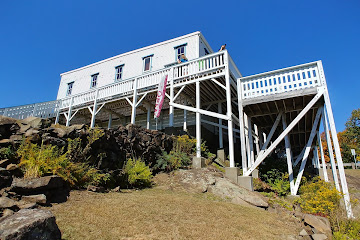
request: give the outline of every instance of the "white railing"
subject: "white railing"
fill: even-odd
[[[309,88],[317,87],[322,85],[319,74],[321,70],[320,70],[318,62],[314,62],[310,63],[296,66],[273,71],[240,78],[239,79],[241,83],[242,97],[244,99],[251,98],[268,95]]]
[[[56,117],[57,112],[59,108],[59,101],[51,101],[49,102],[45,102],[33,104],[19,106],[0,109],[0,115],[1,115],[18,119],[24,119],[30,116],[33,116],[43,118],[47,118]]]

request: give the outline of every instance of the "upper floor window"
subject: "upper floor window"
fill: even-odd
[[[115,80],[117,81],[122,80],[123,71],[124,65],[120,65],[120,66],[115,67],[116,72],[115,73]]]
[[[69,84],[68,82],[67,91],[67,95],[71,95],[73,87],[74,82],[70,82]]]
[[[99,75],[98,73],[91,76],[91,88],[98,86],[97,85],[98,74]]]
[[[143,69],[144,73],[146,71],[150,71],[152,66],[152,59],[153,55],[148,55],[150,56],[143,57]]]
[[[205,47],[204,49],[205,55],[208,55],[209,53],[207,49]]]
[[[185,49],[187,44],[184,44],[176,47],[174,47],[175,51],[175,60],[176,62],[179,58],[180,60],[180,58],[183,53],[186,57],[186,49]]]

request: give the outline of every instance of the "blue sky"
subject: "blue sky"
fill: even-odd
[[[336,1],[204,1],[101,1],[44,1],[19,1],[1,0],[0,5],[0,69],[1,73],[0,108],[55,99],[60,78],[59,74],[115,55],[196,31],[201,31],[212,47],[217,50],[223,43],[227,43],[227,48],[235,62],[244,76],[304,63],[321,59],[323,63],[338,131],[343,130],[344,125],[352,110],[360,107],[359,95],[360,83],[360,0]]]

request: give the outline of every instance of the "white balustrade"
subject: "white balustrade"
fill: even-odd
[[[7,108],[0,109],[0,115],[18,119],[24,119],[30,116],[45,118],[55,117],[58,110],[59,105],[59,101],[49,101],[51,102],[47,102],[32,104],[19,106]]]
[[[240,78],[241,82],[242,94],[243,99],[251,98],[285,92],[296,90],[321,86],[321,83],[319,75],[319,69],[316,61],[312,63],[306,64],[264,73],[246,77]]]

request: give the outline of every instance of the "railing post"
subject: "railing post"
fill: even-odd
[[[173,70],[173,66],[170,70],[169,74],[169,78],[168,78],[170,82],[170,97],[169,102],[170,100],[169,113],[169,127],[173,127],[174,117],[174,110],[173,103],[174,95],[174,91]]]
[[[131,120],[131,124],[135,124],[136,112],[137,95],[137,88],[138,82],[138,78],[135,78],[133,85],[133,100],[132,109]]]

